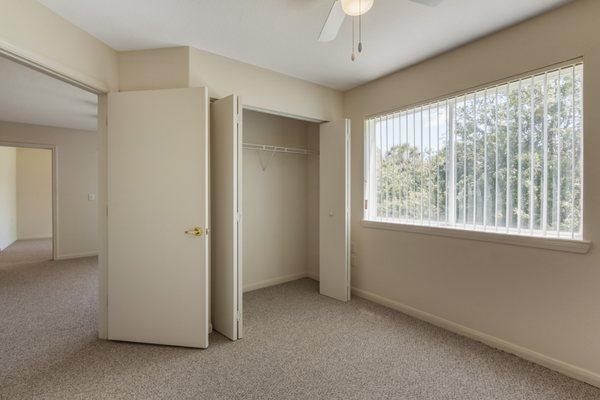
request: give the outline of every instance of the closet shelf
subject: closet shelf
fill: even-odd
[[[316,153],[311,150],[299,148],[292,148],[276,146],[259,144],[251,143],[243,143],[243,148],[251,150],[264,151],[274,153],[287,153],[291,154],[312,155]]]

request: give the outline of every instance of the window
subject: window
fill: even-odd
[[[438,101],[367,119],[365,123],[365,220],[377,221],[558,238],[581,239],[582,226],[583,156],[583,65],[578,63],[524,77]]]

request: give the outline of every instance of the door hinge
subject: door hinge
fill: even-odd
[[[242,320],[242,313],[239,309],[236,313],[236,321],[238,321],[238,322]]]
[[[366,198],[364,201],[364,209],[368,209],[368,201]]]

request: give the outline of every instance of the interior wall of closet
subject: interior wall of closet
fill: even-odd
[[[242,180],[243,246],[242,251],[244,292],[307,276],[318,277],[319,253],[319,124],[250,110],[243,110],[243,155]]]

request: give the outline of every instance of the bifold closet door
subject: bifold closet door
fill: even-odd
[[[319,223],[319,235],[320,239],[319,254],[319,277],[321,294],[343,301],[348,301],[350,297],[350,120],[345,120],[326,123],[320,126],[319,183],[320,208]]]
[[[216,101],[211,104],[211,182],[212,189],[211,206],[212,243],[211,252],[212,267],[211,272],[212,321],[214,329],[232,340],[236,340],[242,337],[242,305],[241,236],[241,109],[237,96],[233,95]]]
[[[156,90],[110,93],[108,99],[108,339],[115,340],[204,348],[208,346],[209,308],[209,243],[206,235],[209,213],[209,166],[208,97],[206,88],[185,88],[181,89]]]

